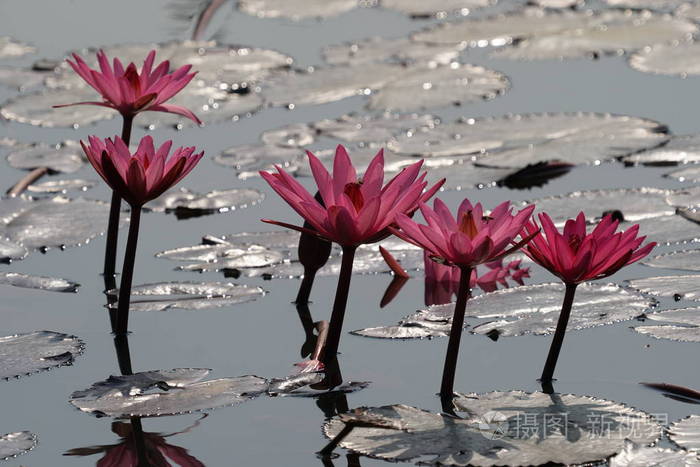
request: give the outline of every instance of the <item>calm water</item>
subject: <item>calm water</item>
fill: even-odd
[[[27,429],[39,435],[40,444],[33,452],[5,464],[30,467],[94,465],[101,456],[62,457],[69,449],[117,443],[109,418],[98,419],[75,410],[67,401],[71,392],[119,372],[102,296],[101,260],[105,243],[101,237],[80,248],[36,254],[3,269],[67,278],[83,284],[76,295],[3,287],[0,307],[3,335],[45,329],[75,334],[85,341],[88,349],[72,366],[0,384],[0,433]],[[292,304],[299,281],[247,279],[239,282],[263,286],[269,293],[257,302],[217,310],[132,313],[130,341],[134,371],[187,366],[213,368],[212,377],[252,374],[267,377],[287,376],[297,360],[304,334]],[[523,63],[488,59],[482,50],[465,51],[465,61],[502,71],[512,80],[512,89],[497,100],[432,111],[448,121],[462,115],[475,117],[513,113],[577,111],[608,112],[650,118],[666,124],[677,134],[697,132],[697,79],[677,79],[637,73],[620,58]],[[700,375],[694,370],[698,346],[646,338],[628,329],[632,322],[625,323],[568,334],[557,372],[556,391],[596,396],[621,402],[676,420],[698,410],[639,387],[638,381],[663,381],[700,388]],[[262,397],[236,407],[213,411],[188,433],[168,438],[168,443],[183,447],[205,465],[308,466],[322,464],[313,453],[325,445],[320,429],[325,417],[314,399]],[[190,25],[174,19],[169,2],[66,0],[43,2],[4,0],[0,5],[0,33],[37,46],[38,55],[7,62],[24,66],[39,57],[56,58],[75,48],[133,42],[180,40],[188,38]],[[152,257],[163,249],[196,244],[203,235],[270,229],[258,220],[264,217],[296,221],[292,212],[256,179],[242,183],[233,173],[205,159],[183,185],[201,191],[242,186],[262,189],[269,197],[258,207],[177,222],[171,215],[149,214],[143,220],[134,283],[174,280],[223,280],[218,273],[197,274],[174,271],[175,263]],[[402,403],[439,411],[437,392],[446,339],[394,342],[345,335],[341,344],[341,364],[345,379],[371,381],[369,389],[347,396],[349,407]],[[230,13],[210,30],[223,42],[271,48],[293,56],[298,67],[321,64],[320,49],[326,45],[372,36],[399,37],[430,24],[389,11],[361,9],[324,21],[259,20],[230,9]],[[517,389],[538,390],[537,379],[551,338],[547,337],[504,338],[495,343],[482,336],[465,335],[455,388],[461,392]],[[158,130],[153,137],[199,147],[212,157],[225,147],[256,142],[259,132],[284,125],[336,117],[351,111],[361,111],[365,99],[351,98],[339,102],[294,110],[268,109],[242,121],[183,131]],[[527,199],[579,189],[644,186],[675,187],[682,185],[659,176],[669,169],[624,169],[617,163],[577,169],[540,189],[516,192],[501,189],[453,191],[442,194],[452,205],[465,196],[481,199],[488,207],[506,199]],[[391,305],[380,311],[378,303],[390,276],[354,276],[346,325],[346,330],[391,323],[422,306],[423,284],[414,278]],[[83,138],[92,133],[107,136],[118,132],[117,120],[75,130],[47,129],[12,123],[0,124],[0,134],[28,142]],[[311,312],[316,320],[328,318],[335,285],[334,278],[318,278],[312,297]],[[143,420],[144,431],[166,433],[181,431],[202,416],[195,414]],[[24,174],[2,163],[0,186],[8,187]],[[657,273],[635,265],[616,275],[615,281]],[[529,284],[553,280],[548,274],[534,268]],[[107,199],[107,191],[101,186],[86,193],[86,197]],[[358,465],[341,450],[335,466]],[[380,465],[384,462],[361,457],[362,466]],[[98,179],[87,168],[76,177]],[[0,98],[11,97],[15,91],[2,88]]]

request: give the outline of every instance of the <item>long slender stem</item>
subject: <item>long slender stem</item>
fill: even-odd
[[[356,247],[351,247],[345,246],[343,249],[342,261],[330,323],[323,361],[326,364],[336,358],[337,353],[340,340],[351,280],[353,264]]]
[[[315,277],[317,271],[312,268],[308,267],[304,269],[304,275],[301,282],[295,302],[298,305],[308,304],[310,295],[314,281]]]
[[[121,197],[113,190],[111,201],[108,227],[106,241],[106,246],[103,272],[105,276],[112,276],[115,274],[118,239],[119,220],[121,208]],[[130,140],[132,129],[134,116],[124,114],[123,118],[122,133],[121,138],[128,148]]]
[[[566,284],[566,290],[564,300],[554,336],[552,342],[543,372],[540,380],[543,382],[551,382],[555,369],[565,334],[573,303],[577,284]]]
[[[117,324],[115,332],[118,335],[127,333],[129,308],[133,273],[137,247],[141,210],[141,206],[132,206],[129,231],[119,291],[117,318]]]
[[[460,344],[462,331],[464,324],[464,318],[467,302],[471,293],[469,283],[473,268],[465,267],[461,269],[458,293],[452,322],[443,372],[440,394],[443,400],[452,399],[454,391],[453,389]]]

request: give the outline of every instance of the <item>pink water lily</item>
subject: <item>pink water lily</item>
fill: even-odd
[[[582,282],[604,278],[613,274],[625,266],[640,260],[649,254],[657,243],[651,242],[641,246],[646,237],[638,237],[639,225],[635,225],[623,232],[616,232],[619,223],[610,215],[604,217],[591,232],[587,234],[585,214],[581,211],[576,218],[567,220],[561,233],[556,228],[550,217],[545,212],[538,215],[542,229],[541,232],[535,222],[527,222],[524,235],[535,236],[523,250],[534,262],[542,266],[561,279],[566,286],[562,308],[554,335],[540,381],[546,384],[551,383],[562,345],[574,301],[577,286]]]
[[[152,139],[149,135],[142,138],[136,151],[133,156],[125,143],[117,136],[103,140],[94,136],[90,136],[87,145],[80,141],[87,158],[104,181],[124,199],[132,205],[140,206],[158,197],[165,191],[176,184],[190,172],[203,156],[203,152],[195,153],[195,147],[181,147],[170,153],[172,141],[166,141],[156,150]]]
[[[442,200],[436,198],[433,210],[425,204],[420,204],[420,209],[428,225],[419,224],[407,216],[399,214],[396,219],[400,230],[392,228],[392,232],[406,241],[422,248],[433,258],[450,265],[472,268],[478,265],[497,260],[515,251],[530,240],[526,239],[514,245],[514,241],[520,234],[535,207],[531,205],[512,215],[509,201],[502,203],[486,216],[480,203],[473,205],[467,198],[458,207],[456,220]]]
[[[73,105],[94,105],[113,108],[125,116],[132,117],[141,111],[155,111],[179,114],[201,125],[199,118],[189,109],[179,106],[165,103],[184,88],[197,73],[190,73],[191,65],[185,65],[171,73],[169,61],[162,62],[153,68],[156,52],[155,50],[150,51],[139,72],[134,63],[130,63],[125,67],[118,58],[113,58],[112,65],[104,52],[101,50],[96,53],[100,71],[91,68],[79,55],[73,54],[74,61],[66,59],[75,72],[101,95],[103,100],[73,103],[56,106],[61,107]]]
[[[556,228],[550,217],[545,212],[538,215],[543,232],[536,235],[523,251],[535,262],[550,271],[567,284],[578,284],[582,282],[608,277],[623,267],[644,258],[656,246],[654,242],[641,246],[646,237],[638,237],[639,225],[634,225],[623,232],[616,232],[619,223],[609,215],[603,218],[589,234],[586,230],[587,225],[584,213],[580,212],[576,219],[567,220],[561,234]],[[538,231],[538,226],[533,222],[528,222],[525,227],[528,234]]]
[[[301,227],[277,221],[267,220],[263,221],[314,234],[344,246],[355,246],[380,240],[388,235],[387,227],[393,224],[397,215],[414,213],[419,203],[431,198],[445,181],[438,182],[424,193],[426,173],[420,174],[422,161],[416,162],[403,170],[384,185],[384,159],[382,150],[372,159],[363,177],[359,178],[345,148],[339,145],[336,150],[332,175],[328,172],[319,159],[310,152],[307,153],[312,172],[323,202],[318,201],[297,181],[279,166],[276,173],[260,172],[262,176],[281,197],[317,231],[313,232]]]

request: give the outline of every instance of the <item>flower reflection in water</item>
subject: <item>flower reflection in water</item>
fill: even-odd
[[[108,445],[98,445],[72,449],[63,454],[67,456],[89,456],[104,453],[103,457],[97,461],[96,467],[168,467],[172,466],[189,467],[205,467],[203,463],[188,453],[185,448],[169,444],[166,439],[176,435],[186,433],[198,426],[206,414],[189,427],[181,431],[167,434],[143,432],[140,417],[133,417],[130,422],[116,421],[112,423],[112,432],[121,438],[119,443]]]

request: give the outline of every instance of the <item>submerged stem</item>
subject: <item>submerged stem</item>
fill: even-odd
[[[566,284],[566,290],[561,312],[558,321],[556,329],[542,375],[539,381],[546,382],[551,382],[562,345],[573,303],[577,284]]]
[[[106,246],[103,272],[105,276],[114,276],[116,268],[116,259],[118,240],[118,232],[121,207],[121,198],[113,189],[112,193],[108,226],[106,241]],[[122,115],[123,121],[121,138],[128,148],[131,135],[134,115]]]
[[[136,253],[141,212],[141,206],[132,206],[130,223],[127,243],[119,291],[117,318],[117,324],[115,332],[118,335],[127,333],[129,308],[133,273]]]
[[[444,365],[440,395],[444,402],[452,399],[454,391],[453,389],[460,344],[461,336],[464,324],[464,318],[467,302],[471,293],[469,285],[472,271],[471,267],[461,267],[458,293],[454,311],[445,361]]]
[[[343,249],[342,261],[330,323],[323,360],[326,365],[336,357],[340,340],[349,291],[352,273],[353,263],[356,247],[354,246],[345,246]]]

